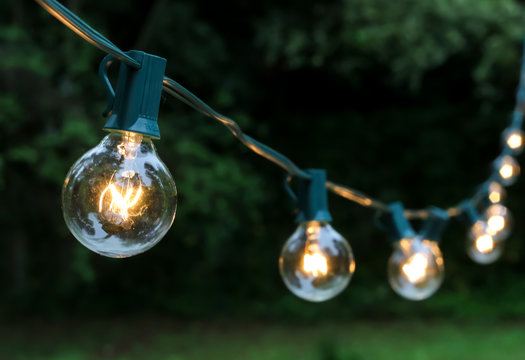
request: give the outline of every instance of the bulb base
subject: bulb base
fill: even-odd
[[[326,184],[326,171],[321,169],[309,169],[305,171],[311,176],[311,179],[298,179],[297,198],[297,204],[299,212],[295,222],[299,223],[311,221],[327,222],[331,222],[332,218],[328,208],[328,202]]]
[[[106,56],[102,61],[99,68],[99,76],[104,86],[108,99],[108,106],[102,115],[109,116],[103,130],[128,131],[138,133],[155,138],[161,138],[157,121],[162,91],[162,87],[166,63],[166,59],[139,51],[132,50],[126,53],[131,57],[138,61],[142,66],[138,69],[133,68],[121,62],[116,89],[113,89],[107,75],[107,71],[115,59],[112,55]]]

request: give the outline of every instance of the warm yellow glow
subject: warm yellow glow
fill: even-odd
[[[305,253],[303,261],[303,269],[305,272],[310,273],[315,277],[319,276],[323,276],[327,274],[328,270],[327,260],[323,254],[319,252],[313,253]]]
[[[489,199],[491,202],[492,203],[497,203],[501,202],[501,192],[497,191],[491,191],[489,195]]]
[[[316,221],[312,221],[307,224],[306,231],[306,238],[305,253],[303,259],[303,268],[304,272],[309,273],[316,277],[326,275],[328,271],[328,263],[319,246],[319,239],[321,235],[322,227],[320,222]]]
[[[427,271],[428,265],[428,261],[426,257],[419,253],[417,253],[412,256],[409,259],[402,267],[402,270],[408,280],[412,283],[420,282],[425,278]]]
[[[142,192],[142,186],[140,185],[136,188],[132,186],[128,186],[126,190],[121,188],[120,190],[111,182],[103,191],[100,197],[99,204],[99,212],[110,221],[121,224],[130,221],[130,216],[134,216],[137,214],[130,214],[130,209],[134,207],[139,202]],[[106,200],[106,196],[110,196],[109,201]]]
[[[505,165],[502,165],[499,171],[499,172],[502,177],[502,178],[507,179],[511,178],[514,174],[514,170],[512,165],[508,164],[503,164]]]
[[[490,235],[484,234],[486,235],[482,235],[477,238],[476,237],[475,245],[477,250],[482,253],[486,253],[491,252],[494,248],[494,243],[493,239]]]
[[[505,228],[506,224],[505,218],[503,216],[499,215],[493,215],[492,217],[491,215],[487,221],[488,226],[491,233],[496,233],[501,231]]]
[[[132,169],[134,160],[136,158],[143,138],[141,134],[130,132],[122,132],[122,142],[117,147],[117,152],[124,157],[125,170],[120,173],[118,177],[126,185],[120,186],[116,185],[114,181],[114,175],[102,192],[99,199],[99,213],[108,221],[129,228],[133,223],[131,217],[138,216],[142,211],[142,207],[137,211],[133,211],[139,204],[143,190],[140,179],[133,180],[136,174]]]
[[[507,143],[510,148],[513,149],[517,149],[521,147],[523,143],[522,138],[523,137],[519,134],[511,134],[507,139]]]

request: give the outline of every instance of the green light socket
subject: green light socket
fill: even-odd
[[[108,55],[102,61],[99,68],[99,76],[104,86],[108,100],[108,105],[103,115],[109,117],[103,129],[135,132],[155,138],[161,138],[157,121],[162,92],[163,81],[166,64],[166,59],[139,51],[132,50],[126,53],[141,64],[140,69],[135,69],[121,62],[117,81],[116,92],[112,87],[107,75],[108,69],[115,60],[114,56]]]
[[[299,212],[295,222],[317,221],[324,222],[329,222],[333,220],[328,209],[328,204],[326,184],[326,171],[321,169],[309,169],[305,171],[312,177],[309,180],[300,178],[298,179],[297,200],[297,204]]]

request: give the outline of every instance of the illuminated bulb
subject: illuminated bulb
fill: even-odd
[[[501,183],[506,186],[511,185],[516,181],[518,176],[520,172],[520,167],[518,163],[512,156],[506,155],[496,160],[495,165],[499,175]]]
[[[326,222],[312,221],[301,223],[283,247],[279,261],[280,272],[285,284],[295,295],[308,301],[319,302],[333,298],[345,289],[349,282],[355,269],[355,263],[353,253],[347,241]]]
[[[488,207],[484,214],[484,218],[486,222],[487,226],[487,233],[495,238],[500,239],[506,239],[510,234],[511,229],[512,225],[512,217],[510,211],[504,206],[500,204],[495,204]]]
[[[493,215],[488,218],[487,223],[491,233],[493,234],[497,234],[497,233],[502,231],[505,228],[506,224],[504,217],[500,215]]]
[[[489,264],[494,262],[501,256],[503,249],[503,239],[491,235],[488,224],[483,221],[477,221],[472,227],[468,238],[467,249],[467,253],[471,259],[480,264]]]
[[[131,132],[115,132],[106,136],[97,146],[86,153],[71,167],[64,184],[62,194],[63,213],[67,226],[79,242],[91,250],[105,256],[118,258],[132,256],[147,250],[156,244],[170,228],[175,216],[177,200],[177,193],[174,181],[166,166],[158,157],[150,137]]]
[[[491,182],[488,187],[488,198],[489,200],[492,204],[496,204],[502,202],[506,195],[505,190],[502,185],[501,185],[497,182]]]
[[[483,234],[485,235],[480,236],[475,239],[475,242],[476,250],[482,253],[488,253],[494,250],[494,242],[493,237],[487,234]]]
[[[444,271],[444,264],[441,252],[437,243],[417,236],[418,237],[402,239],[397,243],[394,251],[389,259],[388,268],[388,275],[389,281],[394,291],[405,298],[412,300],[422,300],[428,298],[437,291],[443,281]]]
[[[516,154],[520,153],[523,149],[524,145],[523,138],[523,133],[520,129],[516,128],[511,128],[506,130],[503,134],[503,138],[506,145],[509,149],[513,150],[513,153]]]

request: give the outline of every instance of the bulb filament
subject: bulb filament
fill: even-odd
[[[489,218],[487,222],[489,229],[492,234],[495,234],[501,231],[505,228],[505,219],[503,216],[499,215],[494,215]]]
[[[310,273],[315,277],[327,275],[328,270],[327,261],[325,257],[319,252],[316,252],[311,254],[307,253],[304,255],[303,264],[303,270],[308,273]]]
[[[521,135],[517,134],[513,134],[509,136],[507,140],[507,143],[511,149],[517,149],[521,147],[522,145],[522,139]]]
[[[499,172],[501,176],[505,179],[508,179],[512,177],[514,173],[512,165],[508,164],[505,164],[500,168]]]
[[[319,240],[321,229],[319,222],[313,221],[308,224],[306,231],[306,244],[305,248],[306,250],[303,259],[303,271],[312,275],[315,277],[324,276],[328,274],[328,265],[326,257],[323,254],[319,245]]]
[[[99,204],[99,213],[103,215],[108,220],[117,224],[121,224],[123,225],[131,221],[130,216],[136,216],[136,214],[130,214],[130,209],[134,207],[139,202],[142,191],[142,187],[140,184],[137,190],[130,186],[125,191],[122,189],[118,190],[114,183],[110,183],[103,191],[100,197]],[[105,202],[106,195],[110,196],[110,200]],[[109,202],[106,210],[103,206]]]
[[[115,173],[106,187],[102,192],[99,199],[99,213],[108,221],[121,226],[129,230],[133,224],[132,217],[140,215],[143,211],[143,207],[137,211],[134,211],[140,201],[142,193],[142,184],[139,177],[134,180],[136,173],[130,169],[133,165],[133,161],[137,156],[138,150],[142,141],[142,135],[130,132],[124,132],[122,135],[122,142],[117,147],[117,152],[121,155],[125,165],[125,170],[121,172],[116,183],[124,182],[125,186],[117,186],[114,181]]]
[[[425,277],[427,272],[428,264],[428,260],[424,255],[417,253],[410,257],[408,261],[402,266],[402,270],[405,275],[410,282],[413,283],[421,282]]]
[[[486,235],[479,236],[476,240],[475,245],[478,251],[482,253],[486,253],[491,252],[494,248],[494,243],[493,239],[490,235],[484,234]]]

